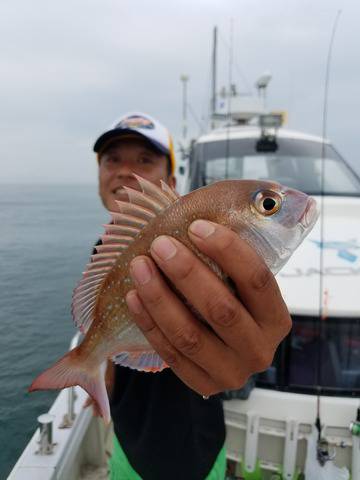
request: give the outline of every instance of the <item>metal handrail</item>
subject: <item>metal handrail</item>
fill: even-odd
[[[76,393],[74,387],[69,387],[67,395],[67,411],[64,415],[63,419],[58,428],[71,428],[74,422],[76,416],[74,408],[74,404],[76,399]],[[77,332],[74,336],[71,341],[69,350],[72,350],[78,346],[80,342],[82,336],[81,332]]]

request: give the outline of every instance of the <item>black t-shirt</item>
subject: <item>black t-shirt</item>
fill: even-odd
[[[143,480],[204,480],[210,471],[225,440],[225,429],[222,403],[217,395],[206,400],[189,388],[169,369],[156,373],[137,372],[126,367],[116,366],[114,392],[110,404],[115,433],[131,465]]]
[[[213,396],[206,400],[185,385],[169,368],[157,373],[140,372],[129,368],[115,365],[115,382],[110,405],[115,434],[131,465],[143,480],[204,480],[210,471],[225,441],[225,426],[222,402],[219,396]],[[100,239],[96,245],[102,244]]]

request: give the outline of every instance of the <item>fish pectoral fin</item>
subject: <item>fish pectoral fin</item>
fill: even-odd
[[[158,372],[168,367],[168,366],[154,350],[149,350],[147,351],[124,351],[114,357],[113,358],[114,363],[120,365],[128,367],[135,370],[147,372]]]
[[[83,388],[93,399],[98,404],[102,417],[107,424],[110,423],[110,410],[108,397],[105,382],[105,378],[106,362],[96,367],[87,368],[85,363],[79,361],[78,346],[65,355],[52,366],[43,372],[34,380],[29,388],[29,392],[39,390],[56,389],[60,389],[77,385]]]

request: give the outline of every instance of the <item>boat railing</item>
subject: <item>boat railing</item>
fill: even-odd
[[[80,387],[76,386],[62,390],[58,395],[48,411],[38,417],[39,426],[20,456],[7,480],[35,480],[40,478],[44,480],[62,480],[90,478],[85,473],[87,468],[98,469],[106,473],[108,456],[112,438],[111,428],[104,428],[103,420],[93,417],[92,408],[83,408],[88,396],[86,392]],[[71,340],[70,349],[75,348],[81,340],[81,334],[77,334]],[[98,475],[92,478],[107,478]]]
[[[74,387],[67,388],[67,411],[64,415],[63,420],[59,428],[71,428],[75,420],[75,416],[74,403],[76,399],[76,392]],[[76,348],[79,344],[82,336],[80,332],[77,332],[72,339],[70,345],[70,350]]]

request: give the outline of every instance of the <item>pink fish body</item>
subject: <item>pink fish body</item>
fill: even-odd
[[[315,224],[318,214],[314,200],[305,194],[271,182],[248,180],[229,180],[216,183],[194,191],[180,198],[163,182],[161,188],[140,177],[136,177],[143,192],[127,188],[129,202],[118,202],[119,212],[112,212],[112,223],[105,226],[105,233],[83,276],[73,294],[72,310],[75,323],[85,335],[81,344],[69,352],[34,380],[29,390],[58,389],[76,385],[82,386],[97,403],[106,422],[110,421],[109,403],[104,379],[107,360],[142,371],[153,372],[160,371],[167,366],[156,353],[132,320],[125,301],[126,293],[135,288],[129,273],[130,262],[138,255],[149,255],[151,243],[158,235],[172,235],[192,250],[224,280],[224,275],[213,261],[201,255],[187,235],[189,225],[195,220],[201,218],[222,224],[232,229],[251,244],[263,258],[274,274],[278,272]]]

